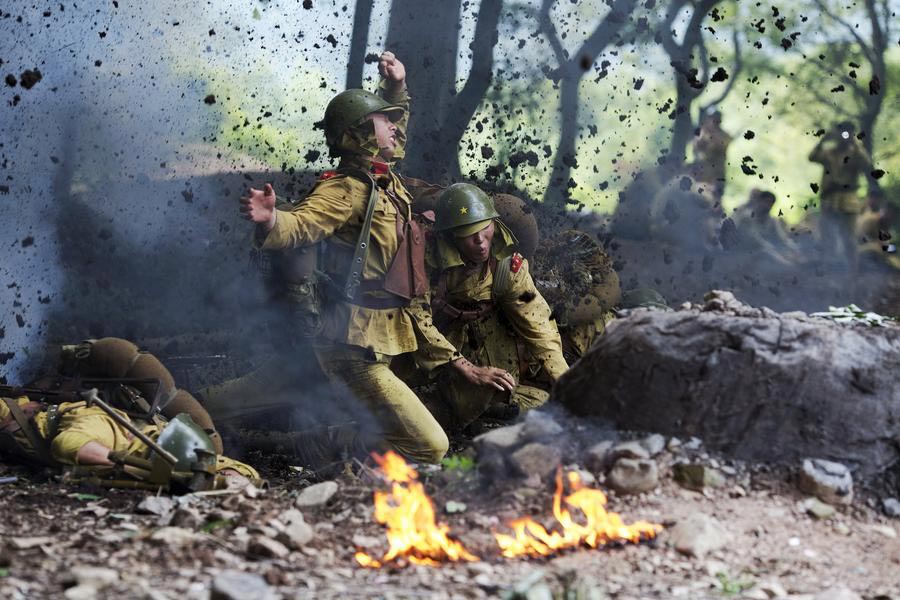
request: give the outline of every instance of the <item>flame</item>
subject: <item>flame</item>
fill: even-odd
[[[388,527],[386,534],[390,547],[380,561],[358,551],[354,557],[362,567],[378,568],[391,561],[403,557],[415,564],[435,566],[446,560],[455,561],[476,561],[480,559],[467,551],[460,542],[448,538],[449,526],[435,522],[434,504],[425,492],[424,487],[417,479],[418,473],[392,450],[383,455],[373,454],[373,458],[378,464],[383,475],[391,484],[391,492],[379,491],[374,492],[375,519]]]
[[[635,543],[652,538],[662,529],[661,525],[641,521],[627,526],[618,514],[605,511],[607,499],[603,491],[585,487],[576,472],[567,473],[568,484],[573,491],[564,498],[566,505],[579,509],[587,520],[583,525],[576,522],[567,508],[563,507],[563,491],[562,470],[557,470],[556,489],[553,502],[553,513],[561,528],[561,532],[556,531],[548,532],[542,525],[527,517],[514,520],[509,524],[515,535],[494,534],[503,556],[512,558],[522,556],[547,556],[561,549],[578,547],[584,545],[594,548],[613,542],[630,542]]]

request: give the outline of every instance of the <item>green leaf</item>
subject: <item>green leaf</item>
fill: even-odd
[[[10,573],[8,568],[0,568],[0,578],[9,576]]]
[[[257,8],[254,8],[252,15],[253,20],[260,20],[261,18],[261,14]]]
[[[100,500],[102,497],[94,494],[84,493],[74,493],[69,496],[81,501],[89,501]]]
[[[475,461],[471,457],[459,455],[455,455],[444,459],[443,459],[441,463],[445,470],[457,470],[465,472],[470,471],[475,468]]]
[[[467,511],[467,505],[464,503],[451,500],[445,503],[445,512],[449,514],[460,513]]]
[[[209,522],[202,526],[201,531],[205,533],[210,533],[218,529],[226,527],[232,527],[236,522],[232,519],[221,519]]]

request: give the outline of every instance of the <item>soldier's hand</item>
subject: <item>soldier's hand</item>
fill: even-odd
[[[276,216],[275,203],[276,205],[276,196],[271,185],[266,183],[263,190],[250,188],[245,196],[240,197],[240,212],[245,219],[264,226],[268,232],[274,227]]]
[[[404,64],[396,58],[394,54],[389,51],[384,51],[379,58],[379,72],[384,78],[396,84],[401,84],[405,81],[406,73]]]
[[[480,367],[473,364],[465,359],[460,359],[452,363],[466,380],[475,385],[493,387],[502,391],[513,392],[516,386],[515,379],[506,371],[502,369],[494,367]]]

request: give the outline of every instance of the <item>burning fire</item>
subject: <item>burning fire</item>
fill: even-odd
[[[433,503],[426,493],[422,484],[416,480],[418,473],[396,453],[389,451],[385,455],[372,454],[381,472],[391,484],[391,492],[379,491],[374,492],[375,517],[378,522],[386,525],[389,549],[379,561],[362,552],[357,552],[355,558],[361,566],[376,568],[399,557],[403,557],[416,564],[436,566],[445,560],[456,561],[478,561],[479,559],[464,548],[461,543],[448,537],[449,529],[448,525],[436,523]]]
[[[563,507],[563,488],[562,473],[559,469],[556,478],[556,490],[553,503],[553,513],[563,532],[548,532],[542,525],[527,517],[514,520],[509,524],[516,535],[494,534],[504,556],[510,558],[524,556],[547,556],[560,549],[577,547],[584,545],[594,548],[613,542],[630,542],[635,543],[652,538],[662,529],[661,525],[642,521],[626,526],[618,514],[605,511],[607,497],[602,491],[584,487],[577,473],[571,472],[567,476],[572,492],[564,498],[566,505],[579,509],[587,519],[585,524],[576,523],[569,510]]]

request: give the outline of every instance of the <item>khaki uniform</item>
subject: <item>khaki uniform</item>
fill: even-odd
[[[51,420],[45,408],[33,414],[31,420],[38,435],[48,443],[50,457],[61,465],[78,465],[77,454],[82,447],[93,440],[112,451],[124,452],[146,458],[150,452],[148,447],[97,406],[87,406],[85,402],[68,402],[57,405],[58,416]],[[38,454],[11,416],[9,408],[4,400],[0,405],[0,431],[7,429],[25,457],[37,458]],[[218,455],[216,470],[232,469],[251,479],[259,479],[259,474],[253,467],[227,457]],[[141,431],[152,439],[158,437],[160,430],[156,424],[139,421],[133,421]],[[26,397],[16,399],[16,404],[23,408],[36,405]],[[128,420],[128,414],[117,410],[120,415]]]
[[[693,144],[694,150],[695,172],[698,179],[713,186],[713,192],[716,199],[721,198],[725,186],[726,174],[727,150],[733,139],[716,121],[710,120],[701,127],[700,131]]]
[[[437,272],[432,289],[435,318],[441,331],[466,358],[478,366],[491,366],[507,370],[519,384],[509,399],[507,392],[470,384],[455,373],[443,373],[440,390],[452,413],[457,426],[464,427],[477,418],[494,403],[508,401],[523,411],[543,405],[549,398],[548,388],[569,367],[563,357],[561,340],[549,306],[536,288],[529,272],[528,262],[520,255],[513,253],[513,239],[501,221],[497,220],[491,260],[483,265],[472,266],[465,264],[456,247],[442,237],[436,238],[432,248],[431,261]],[[444,303],[455,310],[482,312],[477,318],[455,317],[442,307]]]
[[[448,449],[449,442],[442,428],[409,387],[389,369],[392,357],[415,352],[419,367],[431,370],[459,357],[452,345],[441,335],[432,322],[427,296],[415,298],[408,304],[374,308],[363,305],[390,304],[399,297],[372,288],[360,303],[331,299],[324,308],[323,329],[315,344],[315,353],[323,370],[333,384],[348,391],[377,417],[385,440],[406,456],[416,461],[439,462]],[[348,175],[336,174],[320,181],[306,198],[291,210],[278,212],[274,228],[257,246],[264,250],[289,249],[327,240],[325,272],[342,284],[364,219],[369,196],[369,184]],[[362,156],[345,155],[337,168],[361,168],[371,172],[378,182],[378,198],[372,222],[369,250],[363,272],[363,285],[384,279],[401,245],[398,229],[398,212],[402,222],[412,219],[411,204],[413,199],[391,168],[373,168],[375,164]],[[392,103],[409,107],[405,90],[398,96],[384,98]],[[399,140],[404,140],[407,122],[406,116],[397,123]]]

